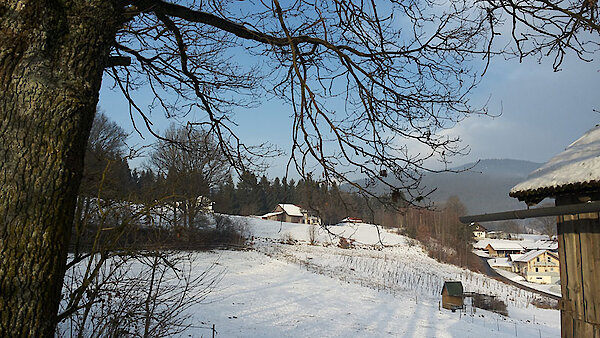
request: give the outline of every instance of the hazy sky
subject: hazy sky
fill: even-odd
[[[496,158],[508,158],[544,162],[559,152],[600,121],[600,114],[593,109],[600,110],[600,62],[596,61],[589,63],[569,58],[564,63],[560,72],[553,72],[550,62],[539,64],[532,59],[520,64],[517,60],[506,61],[499,58],[493,60],[488,72],[470,98],[473,103],[489,101],[488,108],[492,114],[502,114],[498,117],[472,116],[446,132],[452,135],[459,135],[472,150],[468,156],[454,159],[453,163],[458,165],[479,159]],[[289,153],[291,134],[291,108],[278,100],[270,100],[254,109],[236,111],[236,120],[240,125],[239,134],[246,142],[256,144],[266,141],[270,141]],[[107,78],[101,91],[100,106],[115,120],[128,131],[133,131],[127,103],[122,99],[121,94],[107,87],[112,82]],[[268,173],[270,177],[283,176],[287,157],[272,161],[272,166]],[[143,140],[134,132],[129,140],[129,144],[147,144],[154,141],[138,120],[138,125],[147,139]],[[162,131],[171,123],[160,116],[152,116],[156,129]],[[149,105],[151,100],[143,91],[138,96],[142,107]],[[139,160],[132,163],[134,167],[142,164]]]

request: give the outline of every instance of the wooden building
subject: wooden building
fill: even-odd
[[[473,237],[475,240],[479,240],[487,238],[486,237],[487,231],[488,230],[478,223],[472,223],[471,225],[472,229]]]
[[[560,264],[560,274],[562,298],[560,303],[561,315],[561,337],[600,337],[600,269],[597,264],[600,260],[600,230],[599,211],[574,214],[563,214],[557,217],[558,249]],[[536,204],[548,197],[555,198],[556,207],[568,206],[572,208],[582,204],[597,204],[600,199],[600,126],[596,126],[544,165],[530,174],[527,180],[517,185],[511,190],[510,195],[530,205]]]
[[[442,299],[442,307],[446,309],[454,310],[463,308],[463,297],[464,299],[463,291],[463,287],[461,281],[446,281],[443,286],[442,293],[441,291]]]
[[[484,248],[488,253],[490,257],[507,257],[511,254],[518,254],[524,251],[523,247],[519,244],[513,241],[504,240],[504,241],[491,242]]]

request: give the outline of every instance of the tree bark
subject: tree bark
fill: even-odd
[[[104,68],[118,27],[118,8],[115,1],[91,0],[10,0],[0,2],[0,337],[37,336],[42,337],[53,336],[65,269],[67,250],[79,185],[82,173],[84,152],[96,107]]]

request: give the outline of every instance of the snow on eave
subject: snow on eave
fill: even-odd
[[[530,251],[515,259],[514,262],[528,262],[532,260],[546,252],[550,255],[558,259],[558,255],[548,250],[542,249],[540,250],[536,250]]]
[[[501,240],[496,241],[498,242],[491,242],[487,244],[493,249],[497,251],[516,250],[523,250],[524,248],[519,244]]]
[[[283,211],[279,212],[273,212],[265,214],[259,217],[264,218],[265,218],[278,215],[283,214]]]
[[[509,196],[525,200],[531,197],[542,198],[554,196],[558,193],[564,193],[588,190],[596,190],[600,189],[600,125],[598,125],[588,131],[580,138],[567,147],[564,151],[555,156],[549,161],[541,167],[531,173],[526,180],[518,184],[511,189]]]

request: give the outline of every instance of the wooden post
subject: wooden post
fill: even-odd
[[[561,315],[561,337],[600,337],[600,270],[597,265],[600,261],[600,231],[599,212],[582,214],[558,216],[557,228],[559,247],[560,271],[562,299],[560,303]],[[562,204],[561,199],[557,198],[557,205]]]

